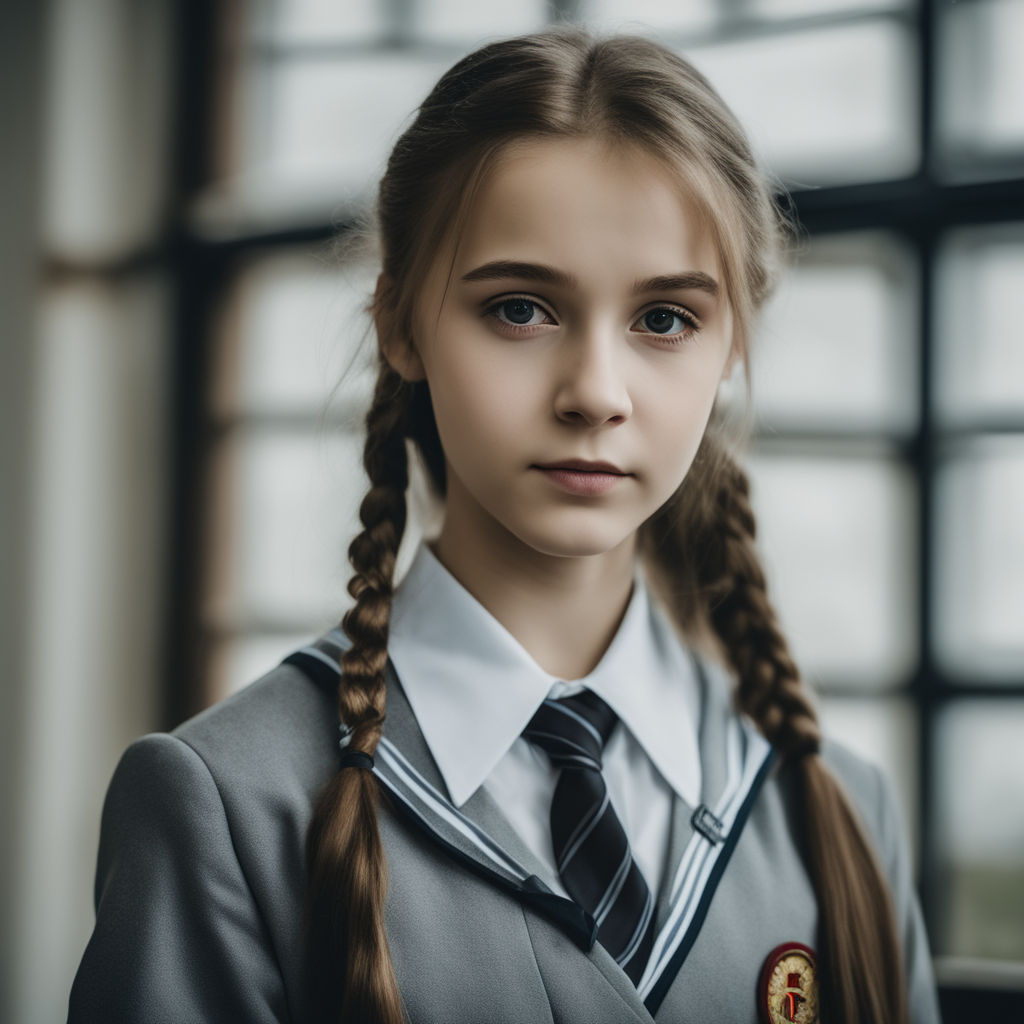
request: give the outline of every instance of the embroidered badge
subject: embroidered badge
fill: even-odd
[[[760,979],[758,1000],[763,1024],[788,1024],[793,1021],[802,1024],[815,1024],[818,1020],[818,998],[814,951],[807,946],[797,942],[786,942],[773,949],[766,959]]]

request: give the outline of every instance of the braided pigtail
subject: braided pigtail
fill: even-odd
[[[317,802],[307,837],[307,872],[306,930],[315,1018],[332,1024],[369,1021],[400,1024],[405,1018],[387,943],[384,919],[387,869],[377,823],[378,786],[371,772],[357,765],[343,766],[328,783]],[[351,730],[346,750],[374,755],[384,722],[388,630],[396,557],[406,522],[408,386],[383,360],[367,421],[364,465],[371,484],[359,510],[363,528],[350,545],[349,557],[355,571],[348,588],[356,603],[346,614],[341,625],[353,644],[341,659],[342,677],[338,693],[339,719]]]
[[[844,790],[820,756],[821,735],[816,713],[790,653],[767,593],[765,577],[755,543],[756,528],[746,473],[706,435],[685,486],[693,507],[683,508],[681,501],[660,526],[667,552],[659,561],[679,559],[683,544],[692,553],[688,597],[703,593],[706,620],[738,676],[737,703],[781,754],[796,764],[801,783],[806,863],[816,892],[819,911],[818,959],[821,982],[821,1020],[830,1024],[862,1024],[867,1021],[903,1023],[906,1019],[906,999],[900,964],[900,949],[888,888],[872,847]],[[676,528],[666,533],[669,520]]]

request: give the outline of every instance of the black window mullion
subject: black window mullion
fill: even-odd
[[[917,726],[919,797],[916,822],[919,839],[918,887],[923,915],[934,945],[939,903],[938,857],[935,848],[937,804],[935,776],[936,674],[934,636],[934,596],[935,474],[936,464],[934,386],[933,375],[935,346],[933,304],[938,226],[932,218],[918,225],[912,240],[918,259],[918,397],[919,417],[916,444],[917,496],[918,646],[919,668],[913,687]],[[918,8],[919,180],[931,184],[936,134],[936,76],[937,62],[934,0],[919,0]]]
[[[935,844],[939,795],[936,791],[935,755],[935,729],[942,688],[941,674],[937,670],[935,647],[935,546],[935,482],[937,463],[933,371],[935,346],[933,304],[936,255],[936,231],[925,229],[915,237],[919,268],[919,398],[920,420],[916,439],[915,468],[917,477],[918,643],[919,668],[912,687],[916,708],[918,739],[918,771],[920,791],[917,826],[920,839],[919,886],[923,913],[931,936],[937,936],[939,898],[938,857]]]
[[[216,87],[217,41],[223,19],[231,16],[234,5],[223,0],[212,4],[204,0],[188,0],[176,6],[176,121],[173,131],[175,162],[173,171],[170,273],[172,297],[172,417],[170,462],[167,625],[163,644],[162,725],[169,729],[202,707],[205,687],[201,616],[204,561],[203,513],[207,497],[204,486],[207,451],[204,442],[206,421],[205,388],[213,310],[223,291],[222,263],[189,235],[186,213],[190,199],[210,180],[213,161],[213,127],[209,113],[218,106],[210,101]]]

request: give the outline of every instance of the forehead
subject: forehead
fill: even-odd
[[[712,238],[695,203],[687,196],[685,185],[656,159],[636,148],[594,138],[518,141],[501,152],[484,177],[468,211],[454,260],[457,275],[487,260],[511,258],[549,263],[597,287],[614,287],[618,281],[688,270],[701,270],[718,278],[718,262]]]

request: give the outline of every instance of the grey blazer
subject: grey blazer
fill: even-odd
[[[700,740],[704,792],[699,809],[676,799],[663,886],[658,894],[657,942],[638,990],[593,936],[593,922],[574,903],[551,892],[551,881],[483,788],[460,809],[454,809],[397,678],[389,673],[386,724],[373,771],[391,796],[378,815],[390,876],[386,913],[390,948],[409,1021],[443,1024],[515,1024],[690,1021],[753,1024],[760,1016],[759,978],[767,955],[782,943],[815,944],[817,905],[794,841],[794,779],[762,740],[730,709],[725,674],[703,665]],[[166,734],[151,734],[130,745],[116,770],[104,804],[95,891],[96,926],[72,986],[69,1022],[299,1022],[306,1019],[301,930],[305,836],[316,794],[337,767],[337,723],[333,691],[343,636],[334,630],[242,691]],[[879,772],[833,743],[824,754],[847,786],[875,842],[892,888],[901,933],[914,1024],[939,1020],[928,950],[894,803]]]

